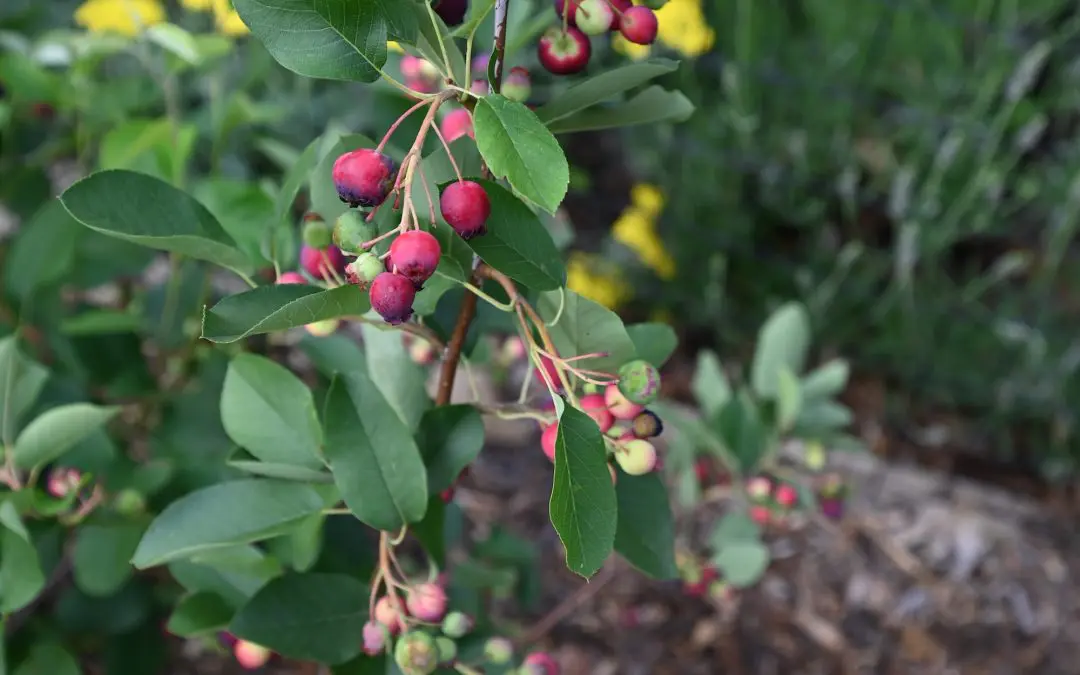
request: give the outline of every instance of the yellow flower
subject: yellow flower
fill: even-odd
[[[203,11],[203,12],[211,10],[214,0],[180,0],[181,6],[190,11]]]
[[[702,0],[670,0],[656,12],[658,23],[658,42],[668,46],[690,57],[697,56],[710,51],[715,41],[715,31],[707,24],[702,8]],[[613,41],[613,48],[635,60],[647,57],[651,47],[632,44],[617,36]]]
[[[631,206],[624,211],[612,226],[613,238],[634,251],[642,262],[664,280],[673,278],[675,274],[675,264],[655,230],[655,214],[651,214],[639,207]]]
[[[616,309],[630,297],[630,290],[627,284],[618,274],[616,270],[604,265],[604,259],[576,251],[571,253],[567,265],[567,288],[610,309]]]
[[[247,34],[251,31],[232,7],[231,0],[212,0],[215,23],[219,32],[229,36],[242,36]]]
[[[77,8],[74,16],[76,23],[91,32],[98,33],[110,32],[134,37],[146,27],[163,22],[166,18],[164,8],[158,0],[88,0]]]
[[[634,185],[631,190],[631,201],[634,206],[640,209],[654,218],[660,214],[665,202],[664,195],[657,186],[649,184],[640,183]]]
[[[404,49],[395,41],[387,41],[387,48],[389,52],[404,53]]]

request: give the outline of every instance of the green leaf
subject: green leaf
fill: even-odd
[[[562,289],[541,294],[536,304],[537,311],[546,322],[553,322],[558,316],[558,321],[548,329],[560,355],[568,357],[603,352],[605,356],[579,361],[580,366],[587,369],[612,372],[625,363],[635,358],[637,349],[618,315],[603,306],[568,289]]]
[[[81,235],[88,231],[72,217],[57,198],[52,198],[43,204],[17,232],[4,260],[3,271],[3,281],[5,293],[24,302],[35,292],[58,282],[74,269],[81,241]]]
[[[240,638],[262,645],[287,658],[318,662],[333,665],[342,663],[358,655],[362,645],[360,637],[368,615],[368,588],[353,576],[311,573],[307,574],[290,574],[274,580],[261,589],[238,613],[230,625],[230,632]]]
[[[73,569],[75,582],[79,589],[91,596],[108,596],[118,591],[132,575],[130,560],[136,549],[145,528],[144,523],[120,522],[107,524],[85,524],[77,530],[73,556]]]
[[[275,223],[274,202],[262,186],[246,180],[209,177],[200,180],[194,185],[192,193],[210,212],[240,249],[255,266],[269,265],[270,261],[265,259],[262,253],[264,241]]]
[[[253,335],[281,331],[328,319],[362,315],[370,309],[368,294],[351,284],[328,290],[319,287],[299,284],[265,286],[224,298],[211,308],[205,309],[203,315],[202,338],[217,343],[231,343]]]
[[[250,261],[207,209],[191,196],[161,180],[147,175],[125,170],[110,170],[95,173],[77,182],[61,195],[60,200],[74,218],[89,228],[107,235],[152,248],[178,253],[197,259],[211,262],[238,272],[246,272],[251,268]]]
[[[598,571],[613,550],[617,527],[617,500],[608,465],[606,449],[599,428],[591,418],[576,408],[565,407],[560,416],[556,446],[554,480],[549,506],[550,518],[565,548],[567,565],[570,570],[586,578]]]
[[[84,403],[76,403],[56,407],[48,410],[30,422],[22,431],[16,439],[13,450],[14,463],[18,468],[27,470],[44,465],[58,458],[77,444],[92,434],[114,417],[120,410],[118,406],[102,407]]]
[[[101,170],[124,169],[137,172],[167,181],[177,181],[181,176],[197,136],[197,128],[192,124],[183,125],[177,130],[169,119],[162,118],[152,119],[131,119],[111,129],[102,139],[99,154],[99,166]]]
[[[284,367],[267,358],[252,354],[239,354],[230,362],[221,394],[221,419],[226,432],[232,440],[260,460],[271,463],[301,466],[314,469],[323,466],[319,458],[322,439],[321,430],[312,393],[303,382]]]
[[[805,364],[810,340],[810,321],[805,309],[801,304],[793,302],[784,305],[772,314],[761,328],[751,369],[751,380],[754,391],[759,396],[766,399],[776,398],[779,390],[781,369],[785,367],[795,374],[801,373]]]
[[[666,59],[653,59],[616,68],[578,82],[535,111],[538,118],[546,124],[566,117],[578,111],[603,102],[621,93],[662,75],[675,71],[680,62]]]
[[[768,449],[766,445],[766,429],[762,421],[760,412],[756,404],[746,392],[741,392],[738,396],[729,401],[723,408],[715,419],[715,424],[723,441],[723,445],[732,453],[737,460],[742,471],[747,474],[756,467]]]
[[[667,324],[655,323],[640,323],[624,327],[635,347],[637,358],[644,359],[658,368],[662,367],[676,350],[678,343],[678,339],[673,328]]]
[[[429,498],[425,517],[410,528],[410,532],[416,537],[435,564],[441,568],[446,566],[446,543],[444,535],[447,508],[441,497],[437,494],[432,494]]]
[[[15,671],[15,675],[81,675],[82,671],[74,657],[59,643],[50,641],[41,641],[33,644],[28,655]]]
[[[801,410],[803,399],[799,379],[785,366],[780,369],[779,376],[779,386],[777,394],[777,422],[780,430],[786,431],[794,424]]]
[[[564,153],[555,138],[531,110],[522,104],[498,95],[490,95],[480,99],[474,110],[474,131],[478,148],[495,178],[504,178],[524,197],[550,213],[554,213],[566,195],[569,183],[569,168]]]
[[[802,437],[820,437],[828,436],[848,427],[853,423],[854,417],[851,411],[844,405],[828,400],[820,400],[803,407],[794,425],[793,433]]]
[[[729,512],[722,517],[715,528],[710,539],[710,544],[714,550],[719,550],[732,544],[748,542],[758,542],[761,538],[761,529],[745,512]]]
[[[278,561],[252,545],[229,547],[199,554],[196,560],[178,560],[168,565],[169,574],[189,593],[211,592],[220,596],[234,609],[240,607],[260,588],[273,578],[281,575],[283,570]]]
[[[477,457],[484,443],[484,426],[481,416],[472,405],[446,405],[430,409],[424,416],[417,434],[417,443],[421,450],[427,469],[429,494],[437,495],[453,485],[463,469]]]
[[[190,637],[218,632],[225,629],[233,618],[234,609],[217,593],[203,591],[190,594],[180,599],[166,624],[166,630],[172,634],[181,637]]]
[[[0,612],[7,613],[18,611],[31,603],[44,588],[45,578],[36,548],[29,539],[24,528],[14,529],[5,522],[5,526],[0,534]]]
[[[737,588],[744,588],[752,585],[758,581],[767,569],[770,561],[770,555],[766,546],[759,541],[748,540],[730,543],[717,552],[712,559],[726,582]]]
[[[388,57],[386,45],[392,27],[396,35],[407,31],[415,34],[415,24],[408,24],[409,14],[394,6],[408,4],[398,0],[366,0],[360,3],[353,0],[234,0],[234,6],[243,21],[277,61],[287,69],[305,77],[364,82],[375,82]]]
[[[430,403],[426,388],[427,372],[413,361],[405,347],[401,332],[385,329],[365,323],[361,328],[370,378],[378,387],[397,416],[411,432],[415,432]]]
[[[333,483],[333,478],[330,473],[292,464],[284,464],[258,461],[240,460],[229,460],[226,464],[243,472],[259,476],[284,480],[314,483]]]
[[[358,519],[374,528],[386,531],[397,531],[405,524],[422,519],[426,509],[428,492],[424,465],[410,429],[400,420],[380,390],[366,372],[357,370],[338,375],[332,382],[326,400],[324,414],[325,436],[325,453],[345,503]]]
[[[73,317],[62,320],[59,328],[62,333],[69,336],[112,335],[125,333],[138,332],[143,328],[145,318],[130,310],[120,310],[102,309],[85,311]]]
[[[624,102],[607,106],[597,106],[569,115],[549,124],[550,131],[554,134],[559,134],[653,124],[664,122],[671,123],[679,123],[687,120],[694,113],[694,105],[685,95],[678,91],[667,91],[656,85],[648,87],[632,98]]]
[[[674,555],[674,524],[667,491],[658,472],[634,477],[619,470],[615,487],[617,497],[618,521],[614,545],[615,550],[641,571],[655,579],[675,579],[678,575]]]
[[[192,492],[173,502],[153,521],[137,548],[132,562],[139,570],[220,548],[267,539],[285,532],[300,520],[323,510],[324,500],[316,490],[309,486],[297,483],[265,479],[246,479],[217,484]]]
[[[203,58],[195,38],[191,33],[172,23],[162,23],[149,26],[145,32],[146,37],[158,46],[189,64],[194,65],[200,64]]]
[[[839,359],[834,359],[820,366],[812,371],[803,378],[801,384],[804,399],[810,401],[828,398],[838,395],[846,388],[850,374],[850,367],[846,361]]]
[[[709,350],[702,350],[698,355],[697,363],[692,381],[692,388],[696,401],[708,418],[715,415],[732,399],[732,392],[726,375],[716,354]]]
[[[491,214],[486,222],[487,233],[469,240],[465,243],[489,265],[529,288],[536,290],[554,290],[563,286],[566,273],[565,266],[551,236],[531,209],[503,187],[492,181],[477,179],[485,190],[491,203]]]
[[[273,550],[285,553],[277,557],[285,559],[293,569],[299,572],[306,572],[316,563],[322,550],[323,538],[323,528],[326,518],[321,512],[302,521],[286,535],[271,541],[271,545],[278,545]]]
[[[276,220],[285,221],[299,192],[308,182],[311,173],[320,159],[319,151],[322,139],[318,137],[312,140],[296,160],[291,163],[288,171],[285,175],[275,203]]]
[[[14,335],[0,339],[0,442],[9,443],[14,439],[20,417],[28,411],[37,399],[48,378],[48,371],[39,364],[22,354]]]

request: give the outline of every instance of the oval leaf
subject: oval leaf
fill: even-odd
[[[746,540],[731,543],[725,546],[713,556],[713,560],[725,581],[735,587],[740,588],[751,586],[759,580],[769,566],[770,556],[767,547],[759,541]]]
[[[328,290],[319,287],[298,284],[264,286],[224,298],[211,308],[203,309],[202,338],[217,343],[231,343],[253,335],[285,330],[328,319],[362,315],[370,309],[369,295],[351,284]]]
[[[550,123],[549,128],[551,132],[557,134],[625,127],[666,122],[678,123],[689,119],[695,109],[690,100],[680,91],[667,91],[654,84],[625,102],[583,110]]]
[[[90,229],[147,247],[178,253],[197,259],[211,262],[236,271],[247,271],[250,267],[249,260],[210,212],[190,195],[157,178],[128,170],[110,170],[95,173],[77,182],[61,195],[61,202],[74,218]]]
[[[119,590],[132,574],[130,559],[136,549],[144,529],[143,523],[119,522],[107,524],[88,524],[78,529],[72,558],[74,579],[79,589],[91,596],[108,596]]]
[[[398,530],[405,524],[422,519],[426,510],[428,497],[425,468],[411,431],[397,415],[378,387],[364,371],[353,371],[336,376],[327,395],[324,414],[325,434],[325,452],[337,485],[346,504],[358,519],[374,528],[386,531]]]
[[[139,544],[132,561],[136,568],[143,569],[208,551],[242,543],[249,543],[281,534],[298,521],[322,510],[324,500],[312,487],[297,483],[264,479],[248,479],[217,484],[188,494],[171,504],[153,521]]]
[[[616,484],[618,520],[614,546],[616,551],[642,572],[656,579],[673,579],[678,576],[674,556],[674,525],[667,491],[657,472],[639,476],[631,476],[620,470]]]
[[[604,353],[602,357],[581,360],[582,367],[594,370],[613,371],[625,363],[635,358],[637,350],[618,315],[599,304],[572,291],[566,289],[542,294],[535,308],[548,323],[558,317],[558,321],[548,329],[556,347],[561,355],[572,356],[594,353]]]
[[[368,588],[353,576],[311,573],[307,574],[290,574],[273,580],[261,589],[239,611],[230,625],[229,631],[239,638],[260,644],[288,658],[331,664],[346,662],[360,653],[362,643],[359,637],[367,620]]]
[[[635,346],[637,358],[644,359],[658,368],[662,367],[674,352],[678,344],[678,339],[673,328],[666,324],[651,322],[653,323],[643,323],[626,326],[626,332]]]
[[[487,233],[464,242],[486,263],[518,282],[534,290],[554,290],[562,287],[566,274],[565,266],[550,234],[531,209],[503,187],[492,181],[473,179],[483,185],[491,204],[491,213],[486,223]]]
[[[225,629],[233,617],[234,611],[220,595],[212,592],[202,591],[185,596],[179,601],[167,622],[166,630],[174,635],[181,637],[188,637],[215,632]]]
[[[800,303],[792,302],[782,306],[770,316],[760,330],[751,369],[751,379],[754,391],[763,398],[772,399],[778,395],[780,386],[781,370],[786,367],[795,375],[802,372],[808,352],[810,339],[810,321],[805,308]]]
[[[627,65],[607,71],[577,83],[535,111],[538,118],[546,124],[607,100],[621,93],[662,75],[672,72],[678,68],[679,62],[667,59],[656,59]]]
[[[257,458],[266,462],[316,468],[323,466],[319,456],[322,437],[313,395],[304,383],[284,367],[267,358],[252,354],[240,354],[229,363],[221,395],[221,418],[225,431],[233,441]]]
[[[549,506],[550,518],[565,548],[567,565],[570,570],[586,578],[598,571],[613,549],[617,527],[617,499],[608,466],[606,450],[599,428],[588,415],[567,405],[560,416],[556,447],[554,480]]]
[[[35,546],[29,539],[21,522],[17,518],[5,524],[0,536],[0,549],[4,553],[0,558],[0,611],[8,613],[17,611],[30,604],[44,588],[45,578]]]
[[[13,452],[15,465],[21,469],[30,469],[44,465],[58,458],[77,444],[92,434],[105,424],[121,410],[118,406],[102,407],[84,403],[75,403],[52,408],[31,421],[16,439]]]
[[[474,129],[477,145],[492,174],[498,178],[505,178],[521,195],[553,214],[566,195],[569,182],[569,168],[564,153],[552,134],[530,109],[522,104],[498,95],[489,95],[479,100],[474,111]]]
[[[417,434],[417,441],[427,467],[429,494],[438,494],[450,487],[456,481],[462,470],[478,456],[484,441],[484,424],[479,412],[471,405],[446,405],[430,409],[424,416]]]

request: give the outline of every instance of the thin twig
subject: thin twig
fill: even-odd
[[[512,640],[516,647],[521,647],[533,644],[545,635],[582,605],[601,591],[616,575],[616,568],[609,563],[596,577],[580,586],[559,604],[523,633]]]

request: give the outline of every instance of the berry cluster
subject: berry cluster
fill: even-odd
[[[658,33],[658,22],[655,12],[647,6],[633,4],[632,0],[555,0],[556,11],[562,19],[562,23],[547,30],[541,37],[538,44],[538,59],[545,69],[555,75],[568,75],[578,73],[585,69],[590,59],[592,51],[589,36],[596,36],[611,32],[618,32],[627,40],[636,44],[649,45],[655,41]]]
[[[661,461],[656,448],[650,440],[662,434],[663,425],[659,417],[645,406],[657,399],[660,389],[660,376],[655,366],[643,360],[634,360],[623,365],[618,372],[618,381],[607,385],[601,390],[595,385],[587,384],[579,401],[581,410],[594,420],[605,438],[610,458],[629,475],[644,475],[661,467]],[[550,461],[554,462],[558,422],[542,425],[541,448]],[[541,361],[551,377],[555,366],[542,358]],[[616,472],[611,468],[613,480]]]
[[[690,597],[708,597],[717,601],[729,599],[734,595],[734,588],[722,579],[720,574],[715,565],[706,560],[701,560],[692,554],[685,551],[678,551],[676,557],[676,564],[682,584],[683,593]]]

